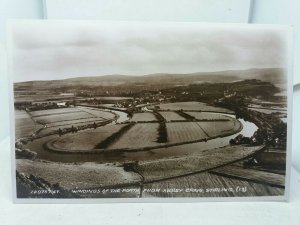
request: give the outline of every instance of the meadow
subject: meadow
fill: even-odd
[[[15,137],[16,139],[24,137],[28,137],[32,135],[34,132],[42,128],[43,126],[34,122],[31,118],[29,114],[25,111],[17,110],[15,110]]]
[[[186,119],[178,114],[179,113],[173,112],[165,112],[161,111],[163,112],[159,112],[165,119],[165,120],[169,122],[170,121],[177,121],[184,120]]]
[[[212,106],[207,105],[206,103],[198,102],[190,101],[192,102],[182,102],[168,103],[164,103],[156,105],[157,106],[158,106],[160,110],[175,110],[194,111],[202,111],[215,112],[228,113],[232,113],[232,111],[227,109],[218,107]],[[155,106],[151,107],[154,108]]]
[[[29,112],[31,119],[38,124],[42,124],[46,127],[40,131],[39,135],[47,135],[60,129],[62,130],[66,128],[84,126],[88,124],[100,123],[109,120],[117,119],[117,115],[109,111],[98,109],[83,107],[74,107],[70,108],[63,108],[53,109],[34,111]]]
[[[121,138],[111,145],[108,149],[127,149],[131,150],[148,147],[151,146],[160,145],[155,141],[157,141],[159,124],[157,123],[139,123],[137,124],[136,124],[124,134]]]
[[[182,122],[178,123],[166,123],[169,141],[168,143],[174,143],[187,142],[199,140],[202,140],[208,137],[198,124],[193,122]]]
[[[149,112],[145,112],[143,113],[135,113],[131,119],[130,120],[130,121],[135,122],[150,121],[157,121],[156,117],[154,116],[155,115]]]
[[[94,149],[98,144],[117,132],[123,127],[126,126],[123,124],[121,125],[109,125],[97,128],[98,129],[90,129],[79,132],[75,134],[67,134],[62,137],[58,139],[48,143],[49,146],[52,150],[70,152],[81,152],[88,151]]]
[[[202,112],[190,112],[186,111],[185,113],[187,113],[189,115],[194,117],[195,119],[200,120],[229,120],[228,116],[216,113]]]

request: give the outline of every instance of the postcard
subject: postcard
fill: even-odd
[[[97,201],[135,201],[286,200],[289,192],[291,107],[291,31],[289,27],[270,25],[157,22],[49,21],[21,20],[10,23],[8,40],[9,60],[9,70],[11,78],[12,154],[15,194],[16,201],[78,200]]]

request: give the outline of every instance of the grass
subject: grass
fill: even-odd
[[[78,107],[74,108],[67,108],[55,109],[35,111],[30,112],[34,120],[42,124],[46,124],[47,128],[43,129],[38,135],[47,135],[51,134],[59,129],[67,129],[73,126],[76,127],[85,126],[89,124],[105,122],[106,121],[111,120],[118,117],[114,113],[107,111],[98,109],[94,109],[83,107]]]
[[[228,135],[234,133],[240,129],[240,122],[236,120],[231,120],[229,121],[219,121],[201,122],[197,122],[197,123],[205,132],[209,137],[215,137]]]
[[[109,147],[112,144],[120,139],[134,124],[130,123],[131,124],[124,125],[116,132],[115,132],[111,135],[110,135],[105,138],[93,148],[96,149],[105,149]]]
[[[263,171],[252,169],[245,168],[238,166],[231,165],[223,167],[213,170],[212,173],[215,174],[229,177],[243,180],[252,181],[282,188],[286,187],[285,186],[285,175],[272,173],[270,172]]]
[[[24,137],[28,137],[30,136],[36,131],[42,128],[43,126],[34,122],[31,118],[29,114],[25,111],[17,110],[15,110],[15,133],[16,139]]]
[[[58,183],[60,187],[69,190],[78,188],[82,189],[87,188],[98,188],[107,186],[122,185],[132,184],[140,182],[141,178],[138,174],[132,172],[128,172],[124,171],[123,167],[111,164],[102,164],[92,163],[74,164],[58,163],[50,162],[32,161],[24,159],[17,159],[16,162],[16,168],[19,173],[29,176],[31,174],[37,177],[39,177],[45,180],[51,184],[55,184]]]
[[[130,129],[117,141],[111,145],[110,145],[108,149],[137,149],[151,146],[160,145],[156,142],[158,135],[158,130],[159,124],[157,123],[139,123],[137,124],[136,124]]]
[[[59,109],[51,109],[45,110],[31,111],[30,114],[32,117],[44,116],[56,114],[63,114],[67,113],[80,112],[81,110],[77,108],[61,108]]]
[[[184,112],[187,114],[193,117],[198,120],[230,120],[230,118],[228,116],[224,115],[217,114],[206,112]]]
[[[229,146],[225,147],[206,151],[183,157],[177,158],[162,159],[153,161],[139,163],[138,168],[139,173],[143,176],[146,182],[150,182],[173,177],[176,177],[197,172],[207,171],[205,170],[211,169],[231,163],[251,155],[263,148],[263,146],[257,146],[253,147],[249,146]]]
[[[149,112],[144,112],[146,113],[134,113],[132,118],[129,120],[133,122],[150,121],[157,121],[156,117],[154,116],[155,115]]]
[[[193,141],[202,139],[207,138],[207,136],[199,126],[197,123],[191,122],[183,122],[179,123],[167,123],[167,130],[169,139],[169,143],[177,143],[189,141]]]
[[[167,121],[175,121],[180,120],[184,120],[186,119],[177,113],[175,112],[159,112],[165,119]]]
[[[74,113],[60,114],[55,114],[44,116],[34,117],[34,119],[40,123],[46,124],[51,123],[59,122],[64,121],[72,121],[81,119],[94,118],[95,118],[95,116],[90,114],[86,112],[72,112]]]
[[[97,109],[82,107],[80,107],[81,110],[90,114],[96,117],[98,117],[106,119],[113,119],[115,116],[116,115],[111,112]]]
[[[174,103],[167,103],[159,104],[160,110],[174,110],[172,111],[178,110],[182,110],[187,111],[192,110],[199,111],[203,111],[220,112],[229,113],[233,112],[231,111],[230,110],[218,107],[210,106],[204,103],[198,102],[176,102]]]
[[[62,136],[58,138],[53,141],[51,141],[47,144],[48,148],[49,148],[56,151],[73,152],[77,152],[86,151],[94,149],[97,144],[102,142],[104,141],[111,136],[122,129],[125,125],[110,125],[108,126],[100,127],[96,129],[91,129],[87,130],[74,134],[67,134]]]
[[[30,112],[30,115],[36,120],[42,123],[62,123],[61,125],[63,125],[64,121],[66,125],[69,121],[74,120],[81,120],[93,118],[98,117],[96,118],[107,119],[113,119],[115,116],[115,114],[111,112],[97,109],[93,109],[84,107],[79,107],[75,108],[68,108],[54,109],[46,110],[34,111]]]
[[[240,197],[263,196],[282,196],[284,193],[284,189],[267,185],[260,184],[260,183],[230,178],[218,175],[212,174],[208,172],[204,172],[166,180],[164,180],[146,184],[142,187],[145,189],[160,189],[161,191],[157,193],[143,193],[142,197]],[[182,190],[181,192],[171,192],[163,191],[171,188],[175,187]],[[244,192],[236,190],[236,187],[246,187],[246,191]],[[202,190],[202,192],[198,191]]]
[[[82,125],[84,124],[102,121],[104,121],[104,119],[99,117],[100,118],[94,118],[80,119],[73,121],[63,121],[51,123],[46,126],[49,128],[56,127],[57,130],[60,127],[67,126],[71,127],[70,126],[74,125],[74,126],[78,125]]]

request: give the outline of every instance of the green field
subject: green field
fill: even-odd
[[[219,121],[201,122],[197,122],[206,133],[209,137],[215,137],[228,135],[234,133],[236,133],[241,127],[241,125],[239,121],[235,120],[232,120],[228,121]]]
[[[86,112],[71,112],[73,113],[68,113],[56,114],[48,115],[44,116],[34,117],[34,121],[35,120],[40,123],[44,124],[48,124],[53,123],[64,121],[70,121],[74,122],[76,120],[91,118],[95,118],[95,116],[90,114]]]
[[[16,110],[16,136],[17,138],[29,136],[36,130],[40,129],[38,135],[41,136],[48,135],[49,133],[58,131],[60,129],[75,127],[85,126],[85,125],[107,121],[116,119],[117,115],[109,111],[104,110],[100,109],[96,109],[83,107],[63,108],[43,110],[33,111],[28,112]]]
[[[162,159],[145,162],[141,162],[138,167],[138,170],[145,180],[149,182],[172,177],[177,177],[185,174],[189,174],[197,172],[201,172],[210,169],[223,165],[230,163],[248,156],[262,149],[264,146],[243,146],[229,146],[221,148],[217,148],[212,150],[200,151],[197,153],[178,158],[174,157],[175,158],[170,157],[169,159]]]
[[[111,112],[107,111],[93,108],[82,107],[78,107],[79,110],[80,108],[80,110],[96,117],[100,117],[106,119],[112,119],[116,116]]]
[[[67,120],[68,121],[64,121],[54,122],[47,125],[47,128],[51,128],[65,126],[70,125],[70,124],[75,126],[85,124],[96,122],[104,121],[104,119],[103,119],[99,117],[100,118],[96,118],[92,117],[94,118],[80,119],[76,120],[71,122]]]
[[[140,123],[136,124],[129,130],[118,140],[107,149],[136,149],[148,147],[153,146],[158,146],[160,145],[156,142],[158,135],[158,130],[159,124],[157,123]]]
[[[78,112],[82,111],[78,108],[61,108],[57,109],[52,109],[44,110],[32,111],[28,113],[33,117],[36,117],[52,115],[57,114],[64,114]]]
[[[16,167],[19,172],[28,176],[33,175],[41,178],[45,180],[51,184],[57,184],[67,190],[71,189],[82,188],[98,188],[104,186],[118,185],[122,184],[135,183],[140,181],[140,176],[136,174],[131,172],[127,172],[121,167],[110,164],[82,163],[84,164],[69,164],[49,162],[32,161],[28,160],[21,159],[16,161]]]
[[[161,191],[157,193],[143,193],[143,197],[236,197],[259,196],[265,196],[267,192],[269,196],[278,196],[284,194],[284,189],[282,188],[273,187],[272,185],[267,185],[263,184],[253,181],[248,181],[240,179],[228,178],[229,177],[215,175],[208,172],[204,172],[171,179],[164,180],[151,183],[144,185],[144,190],[151,189],[160,189]],[[236,191],[236,187],[247,187],[247,192]],[[176,187],[177,190],[182,190],[179,192],[168,192],[163,190],[169,190],[173,187]]]
[[[93,149],[97,146],[96,145],[103,141],[113,134],[120,130],[124,125],[107,125],[107,126],[96,128],[98,129],[91,130],[91,129],[79,132],[80,133],[72,134],[68,134],[54,141],[49,143],[50,144],[52,149],[54,149],[58,151],[73,152],[80,151],[85,151]]]
[[[34,132],[43,127],[41,124],[38,124],[33,121],[30,116],[26,111],[16,110],[15,111],[15,138],[17,139],[19,138],[31,136]]]
[[[186,119],[175,112],[159,112],[166,120],[167,121],[173,121],[184,120]]]
[[[184,112],[194,117],[199,120],[229,120],[228,116],[215,113],[203,112]]]
[[[188,142],[192,141],[201,140],[208,137],[197,123],[191,122],[182,122],[178,123],[166,123],[169,141],[168,143],[173,143]]]
[[[142,113],[134,113],[132,118],[129,120],[133,122],[148,121],[157,121],[156,117],[150,112],[146,112]]]
[[[181,110],[188,111],[192,110],[199,111],[221,112],[226,113],[232,113],[232,111],[227,109],[218,107],[210,106],[204,103],[198,102],[177,102],[173,103],[165,103],[157,105],[160,109],[161,110]],[[154,107],[155,106],[151,107],[154,108]]]

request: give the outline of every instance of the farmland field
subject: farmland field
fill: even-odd
[[[287,110],[286,109],[278,108],[268,109],[264,108],[250,107],[249,108],[249,109],[260,112],[267,114],[277,113],[286,114],[287,114]]]
[[[112,119],[116,116],[114,114],[108,111],[107,111],[96,109],[84,107],[79,107],[80,110],[96,117],[100,117],[106,119]]]
[[[238,179],[256,180],[256,181],[270,184],[271,185],[275,185],[280,187],[284,187],[285,185],[285,175],[266,171],[253,169],[249,168],[245,168],[241,166],[235,165],[230,165],[215,169],[212,172],[215,174],[228,176],[237,178]]]
[[[117,96],[113,97],[107,96],[103,96],[99,97],[96,97],[97,100],[109,100],[116,101],[125,100],[132,99],[132,97],[127,97]]]
[[[31,111],[30,114],[36,120],[40,120],[46,123],[53,123],[62,121],[75,120],[90,118],[99,117],[103,119],[112,119],[116,116],[114,114],[108,111],[97,109],[82,107],[77,107],[75,108],[69,108],[51,109],[47,110]]]
[[[194,117],[199,120],[229,120],[228,116],[223,115],[219,114],[204,112],[184,112]]]
[[[140,176],[132,172],[128,172],[124,171],[122,167],[120,167],[110,164],[97,164],[92,162],[80,164],[68,164],[49,162],[41,162],[37,161],[33,162],[29,160],[17,160],[16,165],[17,169],[28,176],[32,175],[43,178],[52,184],[60,183],[58,184],[65,189],[86,188],[94,188],[103,186],[103,184],[108,185],[119,184],[134,183],[140,181]]]
[[[88,121],[76,123],[76,121],[74,121],[70,123],[62,125],[56,126],[48,127],[44,129],[39,132],[39,135],[44,136],[42,135],[46,135],[54,131],[58,131],[59,129],[72,128],[72,126],[75,127],[85,126],[89,124],[93,124],[94,122],[96,123],[104,121],[102,120],[98,120],[94,119],[93,121]],[[68,122],[67,120],[66,122]]]
[[[249,196],[265,196],[265,192],[266,193],[271,196],[276,196],[284,194],[284,188],[273,187],[272,185],[266,185],[253,181],[247,181],[238,179],[228,178],[229,177],[215,175],[208,172],[195,174],[161,181],[154,182],[144,185],[144,189],[161,189],[159,190],[169,189],[175,187],[183,190],[180,192],[169,192],[147,193],[143,193],[143,197],[209,197],[231,197],[238,196],[242,197]],[[247,187],[247,192],[237,192],[235,187]]]
[[[58,109],[53,109],[43,110],[33,111],[29,112],[30,115],[34,117],[44,116],[56,114],[62,114],[69,113],[80,112],[80,109],[76,108],[62,108]]]
[[[73,125],[85,124],[90,123],[104,121],[104,119],[103,119],[99,117],[100,118],[95,118],[79,119],[72,122],[71,123]],[[70,122],[71,121],[62,121],[58,122],[50,123],[51,124],[47,125],[47,128],[57,127],[61,126],[70,125]]]
[[[90,150],[95,148],[95,146],[110,136],[114,133],[120,130],[124,125],[107,125],[109,126],[102,127],[92,130],[88,130],[84,131],[74,134],[68,134],[56,140],[51,143],[51,146],[61,151],[72,152]]]
[[[34,111],[30,112],[30,113],[33,117],[34,120],[45,123],[49,125],[49,127],[61,125],[71,124],[85,122],[91,122],[94,120],[99,120],[112,119],[116,116],[111,112],[98,109],[90,109],[82,107],[79,107],[75,108],[70,108],[52,109],[48,110]]]
[[[139,173],[144,177],[145,181],[149,181],[149,182],[167,178],[180,176],[186,174],[198,172],[202,172],[225,164],[234,162],[234,161],[248,156],[262,149],[264,146],[228,146],[211,150],[203,151],[199,150],[196,154],[189,154],[185,156],[177,158],[177,157],[165,159],[159,159],[146,162],[141,162],[138,166]]]
[[[191,110],[200,111],[204,111],[219,112],[229,113],[233,112],[227,109],[218,107],[210,106],[204,103],[198,102],[177,102],[175,103],[166,103],[160,104],[158,105],[161,110],[182,110],[187,111]]]
[[[32,120],[30,116],[26,111],[20,110],[15,110],[15,128],[16,134],[15,132],[16,139],[23,137],[27,137],[33,134],[33,133],[44,126],[41,125],[36,123]]]
[[[168,140],[165,144],[178,144],[199,141],[203,141],[204,139],[227,135],[237,132],[240,127],[240,123],[233,120],[226,122],[175,122],[166,123],[166,127]],[[122,135],[111,142],[108,147],[101,147],[107,149],[123,149],[130,150],[141,149],[146,147],[153,148],[163,147],[165,145],[157,143],[159,123],[139,123],[134,125],[123,133]],[[110,125],[101,127],[91,131],[90,130],[82,132],[82,131],[77,134],[67,134],[66,138],[60,138],[55,142],[52,145],[54,149],[60,149],[63,151],[84,151],[93,150],[95,146],[121,129],[123,125]],[[60,128],[70,128],[71,125],[63,125],[65,126],[51,127],[46,129],[41,132],[42,135],[52,131],[56,131]],[[77,126],[85,125],[85,123],[73,124]]]
[[[143,113],[134,113],[133,116],[130,121],[136,122],[143,121],[157,121],[156,117],[154,116],[155,115],[149,112],[145,112]]]
[[[166,118],[170,120],[180,119],[180,122],[170,122],[166,123],[166,132],[167,138],[165,143],[158,143],[159,131],[159,123],[142,123],[149,121],[155,121],[156,117],[151,112],[135,113],[130,122],[141,122],[133,125],[123,132],[116,138],[111,136],[122,128],[122,126],[113,126],[111,125],[98,128],[95,130],[83,132],[82,131],[77,134],[67,134],[67,136],[63,138],[59,138],[56,142],[52,142],[52,148],[57,150],[75,152],[78,151],[94,151],[95,146],[110,137],[112,138],[109,142],[109,144],[97,148],[114,150],[119,149],[134,150],[146,148],[158,148],[167,145],[181,144],[198,141],[204,141],[205,139],[228,135],[236,133],[240,127],[240,122],[230,117],[217,114],[213,114],[201,112],[188,112],[194,115],[202,118],[211,119],[225,119],[229,121],[189,122],[183,122],[184,118],[175,112],[168,111],[166,112],[161,111],[160,113]],[[63,121],[59,121],[47,124],[47,128],[40,132],[41,136],[49,134],[59,129],[70,128],[73,126],[78,127],[95,122],[100,122],[105,120],[101,117],[97,117],[80,119],[70,119],[70,116],[84,113],[88,116],[93,112],[99,116],[104,114],[113,115],[112,113],[95,109],[80,108],[80,110],[88,110],[86,111],[70,112],[65,115],[68,115],[68,119]],[[39,116],[36,118],[50,117],[51,119],[55,116],[59,117],[63,115],[59,113],[49,116]]]
[[[141,124],[143,123],[140,123],[136,124],[129,130],[117,141],[108,148],[109,149],[135,149],[147,147],[151,146],[160,145],[156,142],[158,134],[157,128],[158,130],[159,124],[157,123],[149,123]]]
[[[229,121],[220,121],[202,122],[197,122],[201,127],[207,133],[209,137],[214,137],[226,135],[231,134],[238,131],[240,129],[241,123],[236,120],[233,120]]]
[[[184,120],[186,119],[175,112],[159,112],[166,120],[167,121],[173,121],[180,120]]]
[[[32,120],[42,124],[46,124],[46,128],[42,130],[39,134],[43,136],[48,134],[54,131],[58,131],[58,129],[71,128],[72,126],[76,127],[100,122],[117,118],[117,116],[112,112],[99,109],[83,107],[64,108],[44,110],[35,111],[31,111],[30,113]]]
[[[67,100],[68,99],[72,99],[72,96],[57,96],[49,94],[39,94],[37,95],[15,95],[15,102],[32,102],[32,101],[41,103],[42,102],[49,102],[50,98],[51,100],[51,102]]]
[[[197,123],[191,122],[181,122],[179,123],[168,123],[166,124],[168,133],[169,143],[176,143],[192,141],[203,139],[208,137],[207,136],[200,127]]]
[[[96,117],[95,116],[90,114],[86,112],[71,112],[73,113],[61,114],[55,114],[44,116],[39,116],[38,118],[34,117],[34,121],[35,120],[40,123],[46,124],[51,123],[65,121],[73,121],[81,119],[92,118]]]

